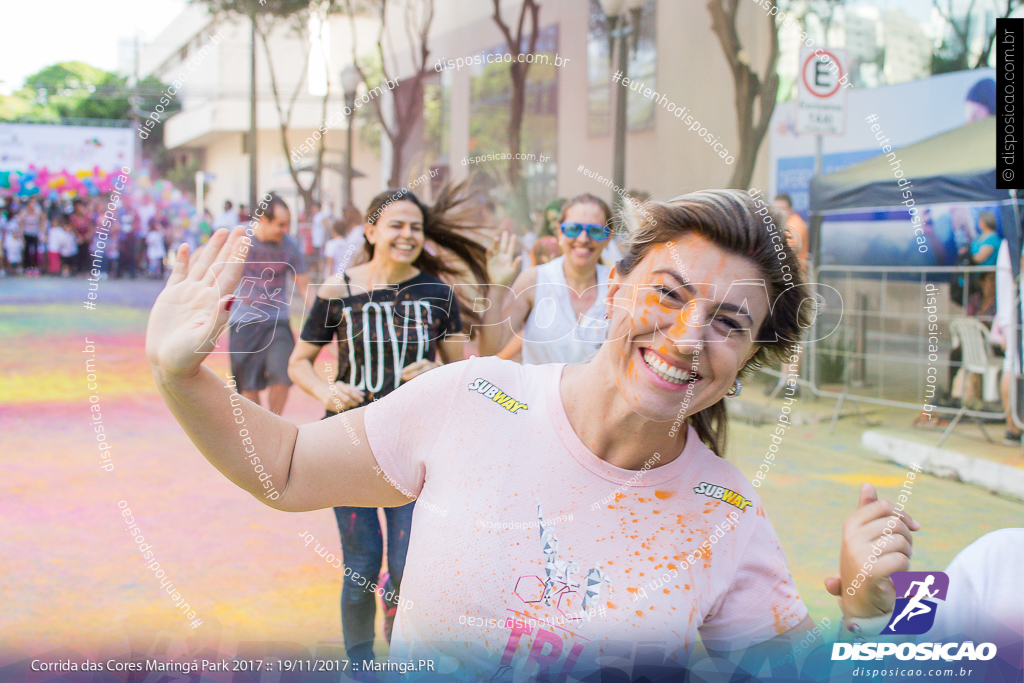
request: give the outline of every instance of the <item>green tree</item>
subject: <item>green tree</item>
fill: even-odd
[[[62,118],[129,120],[133,114],[132,97],[138,97],[139,113],[143,116],[152,111],[165,93],[168,86],[153,76],[148,77],[129,89],[124,77],[98,69],[82,62],[63,62],[48,66],[27,78],[23,87],[9,97],[0,97],[0,120],[13,121],[29,120],[58,122]],[[175,96],[165,106],[165,112],[172,114],[180,110],[180,104]]]

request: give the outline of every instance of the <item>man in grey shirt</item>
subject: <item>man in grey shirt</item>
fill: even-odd
[[[282,413],[291,383],[287,371],[289,357],[295,344],[289,321],[289,311],[292,291],[289,275],[294,279],[295,290],[303,299],[309,287],[306,262],[296,241],[289,235],[290,211],[282,198],[270,194],[257,208],[250,227],[251,232],[242,279],[235,291],[229,322],[230,329],[229,348],[231,367],[238,393],[260,405],[259,393],[267,388],[269,409],[276,414]]]

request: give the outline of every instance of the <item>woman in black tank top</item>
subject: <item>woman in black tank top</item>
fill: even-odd
[[[441,365],[463,359],[463,339],[451,338],[463,329],[462,318],[475,322],[479,321],[456,301],[453,288],[439,276],[465,279],[466,273],[487,286],[487,250],[464,233],[466,227],[452,221],[462,186],[444,188],[433,207],[426,207],[410,190],[388,190],[373,199],[367,212],[364,248],[370,260],[321,285],[289,363],[289,375],[297,385],[324,404],[327,418],[345,419],[344,412],[381,398],[418,375]],[[388,542],[388,577],[378,580],[383,557],[382,529],[376,508],[334,507],[341,535],[345,569],[341,601],[342,629],[349,660],[373,662],[374,625],[376,610],[375,592],[380,592],[385,604],[385,636],[390,643],[391,628],[399,603],[398,595],[407,552],[414,502],[400,507],[384,509]],[[328,363],[328,379],[317,374],[312,364],[323,347],[336,339],[338,344],[337,368]]]

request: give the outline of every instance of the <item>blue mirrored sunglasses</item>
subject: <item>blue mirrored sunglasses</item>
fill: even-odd
[[[570,239],[575,239],[585,229],[590,239],[596,242],[606,241],[610,235],[610,230],[607,226],[598,224],[586,224],[571,222],[563,222],[560,227],[563,234]]]

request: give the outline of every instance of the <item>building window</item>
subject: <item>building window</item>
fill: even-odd
[[[587,53],[588,95],[588,134],[593,137],[610,134],[612,115],[611,78],[617,67],[611,64],[608,22],[597,0],[590,0]],[[645,88],[657,89],[657,49],[656,38],[657,0],[646,0],[642,10],[636,49],[632,49],[634,37],[630,36],[630,50],[628,54],[628,78],[642,82]],[[630,89],[627,93],[627,130],[634,132],[653,128],[655,102]]]
[[[520,161],[526,189],[526,200],[530,206],[542,205],[554,198],[556,189],[557,152],[558,79],[561,68],[554,66],[558,45],[558,26],[551,26],[540,30],[534,53],[548,55],[547,64],[534,61],[527,73],[524,114],[521,128],[520,153],[534,157]],[[509,153],[508,132],[512,87],[508,61],[496,61],[492,59],[491,63],[469,66],[471,88],[469,157]],[[524,197],[516,199],[509,194],[507,177],[509,160],[487,160],[470,168],[486,177],[496,200],[508,205],[518,201],[522,204]],[[504,44],[482,51],[482,55],[508,55],[508,47]],[[528,49],[528,39],[520,49],[525,53]]]

